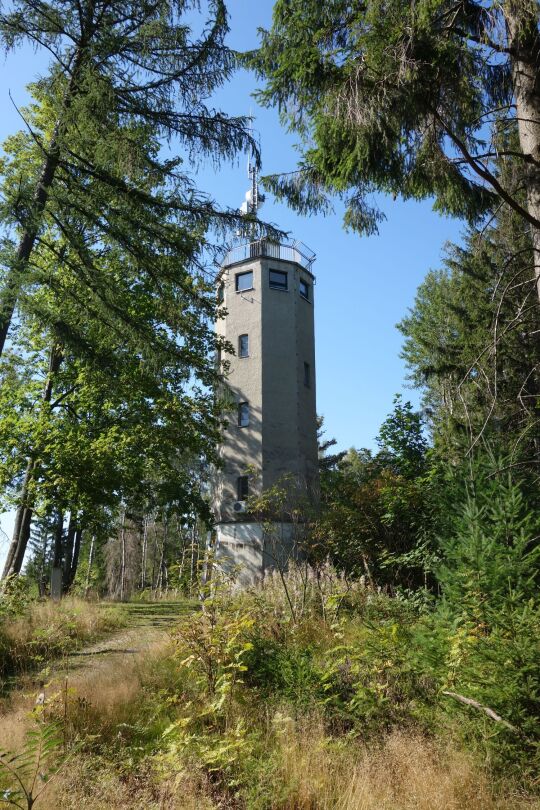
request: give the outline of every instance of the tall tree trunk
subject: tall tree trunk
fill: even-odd
[[[157,586],[156,569],[158,550],[158,537],[155,516],[153,520],[154,538],[152,560],[152,590],[154,591]]]
[[[52,564],[53,568],[58,568],[62,567],[63,553],[64,549],[63,538],[64,514],[60,509],[57,514],[57,518],[54,536],[53,553],[53,559]]]
[[[31,457],[28,462],[20,494],[19,505],[17,509],[12,539],[8,552],[2,576],[3,579],[11,575],[20,573],[28,541],[32,510],[28,505],[31,498],[29,491],[35,466],[35,460]]]
[[[126,565],[126,548],[125,525],[126,514],[124,509],[122,516],[121,533],[121,560],[120,583],[120,600],[124,601],[125,587]]]
[[[538,220],[540,216],[540,35],[538,30],[539,18],[538,6],[535,0],[507,0],[504,9],[508,32],[509,45],[512,56],[512,71],[518,129],[521,150],[527,158],[527,206],[530,214]],[[540,298],[540,229],[531,225],[531,232],[533,245],[536,287],[538,297]]]
[[[62,587],[63,593],[67,592],[70,586],[70,574],[72,562],[76,529],[76,515],[72,510],[70,514],[63,556],[63,566]]]
[[[85,586],[85,598],[87,595],[89,590],[90,584],[91,569],[92,569],[94,555],[95,543],[95,535],[93,534],[91,539],[91,543],[89,553],[88,565]]]
[[[51,598],[54,600],[60,600],[62,595],[62,578],[63,574],[62,567],[63,554],[64,550],[63,537],[64,515],[60,509],[57,516],[57,521],[54,536],[53,553],[53,557],[51,575]]]
[[[13,574],[20,574],[30,534],[30,529],[33,512],[34,497],[30,488],[36,465],[36,458],[32,455],[28,461],[16,515],[13,536],[2,575],[2,579]],[[42,396],[42,403],[49,403],[52,396],[54,377],[58,371],[63,358],[62,351],[54,344],[50,349],[48,373]]]
[[[43,222],[43,215],[60,160],[62,139],[65,133],[67,114],[78,91],[78,86],[83,59],[83,50],[81,46],[75,54],[69,83],[64,97],[62,110],[46,150],[46,156],[34,194],[33,204],[28,218],[29,222],[21,236],[15,260],[9,270],[0,295],[0,357],[2,354],[17,301],[36,239]]]
[[[40,597],[44,597],[46,593],[47,582],[46,573],[46,568],[47,556],[49,541],[49,537],[47,527],[43,526],[41,531],[41,535],[40,539],[41,541],[40,558],[37,578],[38,592]]]
[[[143,535],[142,542],[141,565],[141,590],[144,590],[146,586],[146,570],[147,558],[148,536],[148,519],[146,514],[143,519]]]
[[[69,582],[66,590],[69,590],[73,585],[76,575],[78,567],[80,552],[82,537],[82,529],[78,526],[75,532],[72,558],[69,573]]]

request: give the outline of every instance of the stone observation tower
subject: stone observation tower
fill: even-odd
[[[233,401],[221,449],[223,469],[218,472],[213,492],[216,523],[216,557],[239,567],[239,580],[243,585],[255,581],[292,553],[293,535],[297,530],[285,513],[263,527],[247,509],[247,498],[259,495],[276,484],[283,484],[292,493],[302,494],[312,500],[317,497],[318,481],[314,328],[314,276],[311,269],[316,255],[300,243],[281,244],[267,239],[254,240],[247,237],[247,241],[232,248],[226,256],[217,279],[217,294],[228,314],[216,324],[216,332],[233,345],[236,355],[226,357],[230,365],[227,381]],[[256,212],[259,205],[256,171],[250,160],[249,172],[252,183],[243,206],[244,212]]]

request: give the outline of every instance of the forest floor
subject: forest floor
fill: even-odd
[[[185,600],[127,603],[121,607],[128,613],[127,625],[96,642],[54,661],[44,671],[15,677],[17,684],[4,698],[0,707],[0,750],[20,750],[27,729],[32,721],[31,713],[36,705],[47,705],[68,692],[87,695],[112,689],[117,694],[128,671],[132,672],[148,656],[167,646],[169,642],[168,632],[181,616],[194,609],[195,603]]]

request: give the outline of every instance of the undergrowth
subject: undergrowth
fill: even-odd
[[[435,810],[452,807],[458,810],[521,810],[540,806],[533,774],[536,746],[530,737],[491,718],[481,709],[465,706],[445,695],[450,675],[455,693],[470,680],[473,664],[481,674],[483,663],[462,660],[463,676],[456,664],[456,637],[439,631],[443,618],[402,599],[392,598],[361,585],[348,583],[329,569],[315,573],[298,567],[283,580],[270,578],[262,588],[236,595],[218,586],[206,598],[204,610],[183,618],[171,634],[171,644],[126,667],[115,681],[70,695],[64,718],[68,740],[84,740],[76,765],[62,774],[53,790],[57,806],[95,808],[130,806],[134,808],[234,808],[249,810]],[[51,719],[61,716],[61,707],[48,706]],[[505,695],[508,707],[522,697]]]
[[[125,625],[127,616],[120,606],[99,604],[68,596],[60,602],[32,598],[25,587],[23,578],[18,578],[12,589],[7,588],[0,597],[0,692],[5,677],[42,668],[55,659],[70,653],[87,643]]]

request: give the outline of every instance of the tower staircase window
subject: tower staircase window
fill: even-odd
[[[251,271],[236,274],[235,279],[235,288],[237,292],[248,290],[253,288],[253,272]]]
[[[270,269],[269,274],[269,286],[274,289],[287,290],[288,288],[288,276],[287,272],[275,270]]]
[[[304,280],[300,278],[299,287],[299,291],[301,296],[306,300],[310,301],[310,285]]]
[[[249,404],[246,402],[240,402],[238,408],[238,427],[245,427],[249,426]]]
[[[238,343],[238,356],[241,358],[245,358],[249,356],[249,339],[248,334],[243,334],[239,336]]]
[[[247,499],[249,494],[249,489],[248,476],[239,476],[237,479],[237,501],[243,501]]]

